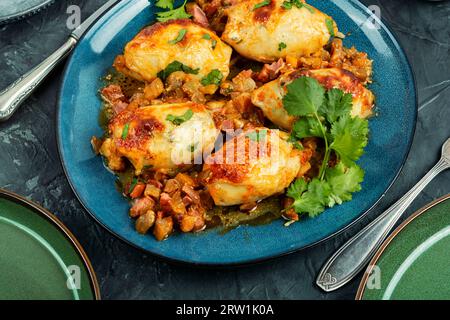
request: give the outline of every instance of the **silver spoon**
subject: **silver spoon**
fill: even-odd
[[[326,292],[330,292],[338,289],[346,284],[350,281],[365,267],[399,219],[406,210],[423,189],[440,173],[445,170],[450,168],[450,137],[444,144],[442,148],[442,155],[439,161],[414,187],[392,206],[346,243],[329,259],[320,272],[315,283]]]

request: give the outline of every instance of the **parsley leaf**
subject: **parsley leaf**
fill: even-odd
[[[187,13],[186,12],[185,8],[187,1],[188,0],[185,0],[182,6],[178,7],[180,8],[173,9],[173,1],[171,1],[172,5],[172,7],[167,7],[171,10],[163,12],[161,12],[157,13],[157,20],[160,22],[166,22],[170,20],[177,19],[187,19],[191,17],[191,15]],[[161,4],[162,5],[167,6],[169,2],[168,0],[164,0]]]
[[[201,79],[201,84],[204,86],[213,85],[220,85],[221,82],[223,78],[223,74],[217,69],[213,69],[208,75]]]
[[[173,73],[179,71],[183,71],[184,73],[191,74],[195,74],[195,75],[199,73],[199,68],[195,69],[193,69],[189,67],[178,61],[174,61],[168,65],[164,70],[160,71],[157,75],[160,79],[165,80]]]
[[[317,80],[309,77],[300,77],[287,86],[288,93],[283,98],[283,103],[284,107],[289,114],[295,116],[303,116],[316,113],[323,102],[325,98],[325,89],[321,86]]]
[[[253,11],[254,11],[262,7],[270,5],[272,1],[270,0],[265,0],[261,2],[256,4],[255,5],[253,9]]]
[[[171,114],[169,114],[166,118],[166,120],[171,122],[175,125],[180,125],[183,123],[188,121],[192,118],[194,114],[192,110],[190,109],[186,111],[186,113],[180,116],[175,116]]]
[[[286,43],[282,42],[280,42],[278,48],[279,51],[281,51],[287,48],[287,47]]]
[[[345,164],[350,165],[361,157],[364,151],[363,148],[368,144],[368,134],[369,130],[368,125],[368,120],[357,117],[351,117],[348,113],[346,116],[340,117],[340,119],[332,125],[331,134],[334,140],[330,147],[332,149],[338,154],[341,161]]]
[[[173,40],[169,41],[169,44],[175,44],[183,40],[187,32],[187,29],[181,29],[179,32],[178,36]]]

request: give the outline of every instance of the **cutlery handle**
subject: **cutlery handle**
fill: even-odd
[[[46,77],[54,68],[61,61],[70,53],[78,41],[72,37],[69,37],[68,41],[40,64],[20,78],[4,90],[0,92],[0,121],[7,121],[17,109],[31,94],[34,90]]]
[[[363,269],[373,256],[391,230],[402,215],[409,206],[418,195],[439,173],[449,168],[449,164],[443,157],[414,187],[399,200],[376,219],[341,247],[327,262],[322,269],[317,279],[316,284],[326,292],[331,292],[341,287],[347,283]]]

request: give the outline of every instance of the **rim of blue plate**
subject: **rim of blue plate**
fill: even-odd
[[[56,125],[55,127],[59,158],[65,175],[74,194],[85,211],[99,224],[115,237],[146,254],[150,254],[163,260],[173,263],[187,266],[223,268],[226,267],[239,267],[263,263],[271,260],[289,255],[318,245],[346,231],[357,223],[376,207],[376,206],[391,188],[396,181],[404,166],[410,152],[417,125],[418,111],[418,102],[416,77],[408,57],[391,29],[382,17],[372,16],[375,20],[387,34],[400,55],[405,62],[411,77],[414,86],[413,90],[414,98],[414,117],[408,143],[406,144],[407,150],[396,173],[391,179],[386,189],[374,203],[365,211],[347,225],[339,230],[313,243],[281,253],[274,254],[259,258],[246,260],[239,262],[233,262],[213,263],[188,261],[173,258],[147,250],[128,240],[115,232],[98,218],[95,214],[90,211],[82,200],[69,174],[66,166],[62,149],[60,125],[61,104],[64,79],[66,79],[72,57],[73,50],[66,62],[63,71],[61,84],[58,92],[57,99]],[[368,13],[373,12],[358,0],[346,0]],[[94,22],[78,41],[78,43],[82,42],[91,29],[103,18],[107,11]],[[121,2],[117,2],[110,10],[113,10]]]
[[[76,251],[83,262],[88,272],[89,279],[92,292],[96,300],[101,300],[101,296],[99,284],[92,264],[87,254],[77,239],[69,229],[51,212],[39,205],[13,192],[0,188],[0,197],[8,200],[26,208],[42,217],[56,228],[67,240],[72,246],[75,251]]]

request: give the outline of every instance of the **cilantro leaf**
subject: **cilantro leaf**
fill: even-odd
[[[292,132],[294,136],[298,139],[301,139],[309,137],[317,137],[324,138],[323,132],[321,128],[321,125],[317,119],[313,117],[307,116],[305,116],[296,121],[293,127]]]
[[[352,193],[361,191],[361,183],[364,178],[364,171],[360,167],[355,164],[348,168],[341,162],[334,167],[327,169],[326,174],[326,178],[331,188],[331,195],[332,201],[338,204],[342,204],[343,202],[352,200]]]
[[[325,99],[325,89],[321,86],[317,80],[309,77],[304,76],[295,80],[287,86],[288,93],[283,98],[283,103],[284,107],[289,114],[295,116],[303,116],[316,113]]]
[[[332,124],[332,123],[336,122],[338,118],[347,114],[350,114],[352,108],[353,102],[353,98],[351,94],[345,94],[342,90],[338,89],[330,89],[326,94],[326,98],[325,103],[320,106],[319,110],[320,114],[326,118],[328,122]]]
[[[343,163],[347,165],[352,165],[353,161],[357,160],[363,155],[364,149],[368,142],[368,135],[369,131],[368,124],[368,120],[357,117],[352,117],[348,114],[339,118],[338,121],[333,124],[331,130],[331,135],[334,141],[329,147],[336,152]]]
[[[158,0],[155,5],[160,8],[167,9],[168,9],[172,10],[173,8],[174,0]]]
[[[169,40],[169,44],[175,44],[182,41],[184,38],[187,32],[187,29],[181,29],[179,32],[178,36],[174,39],[170,41]]]
[[[300,214],[303,213],[308,213],[309,217],[314,217],[318,215],[323,212],[328,204],[331,193],[331,188],[327,181],[321,180],[315,178],[308,184],[308,188],[306,192],[294,198],[294,202],[293,206],[296,212]]]
[[[172,73],[179,71],[183,71],[184,73],[191,74],[195,74],[195,75],[199,73],[199,69],[193,69],[189,67],[178,61],[174,61],[168,65],[164,70],[160,71],[157,75],[160,79],[164,80],[168,78]]]
[[[172,5],[172,9],[168,11],[162,12],[157,13],[157,20],[160,22],[166,22],[170,20],[177,19],[187,19],[191,17],[191,15],[186,12],[185,8],[187,0],[185,0],[183,5],[178,8],[174,9],[173,8],[173,3]],[[164,1],[162,5],[167,5],[168,1]]]
[[[295,199],[302,195],[307,189],[308,187],[308,183],[303,179],[297,179],[291,184],[286,193],[287,196],[291,198]]]
[[[171,122],[175,125],[180,125],[185,122],[190,120],[193,116],[194,114],[192,110],[190,109],[186,111],[186,113],[180,116],[175,116],[171,114],[169,114],[166,118],[166,120]]]
[[[317,178],[313,179],[309,184],[303,179],[297,179],[288,189],[286,195],[294,200],[293,207],[297,214],[307,213],[311,218],[316,216],[323,212],[326,207],[332,207],[336,204],[342,204],[343,202],[352,200],[352,193],[361,191],[361,183],[364,177],[364,171],[355,164],[348,168],[341,163],[335,167],[327,169],[325,181]]]
[[[223,78],[223,74],[217,69],[213,69],[208,75],[201,79],[201,84],[204,86],[213,85],[220,85],[221,82]]]
[[[280,42],[278,48],[279,51],[281,51],[287,48],[287,47],[286,43],[282,42]]]

